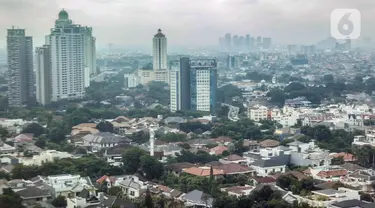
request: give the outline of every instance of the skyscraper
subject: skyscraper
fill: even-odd
[[[25,36],[25,30],[12,28],[7,30],[7,52],[8,74],[9,85],[8,86],[8,101],[10,106],[20,106],[34,100],[35,96],[34,91],[34,85],[33,62],[33,48],[32,37]]]
[[[59,12],[58,18],[55,22],[55,27],[51,29],[51,34],[46,36],[46,44],[50,45],[51,55],[51,101],[54,102],[63,99],[80,99],[84,97],[85,93],[85,87],[89,87],[89,81],[90,71],[94,70],[93,60],[95,59],[94,47],[95,38],[91,37],[92,28],[87,27],[83,27],[80,25],[74,24],[65,10]]]
[[[239,39],[238,35],[234,35],[233,38],[233,47],[236,49],[238,49],[239,45]]]
[[[166,70],[167,68],[167,40],[166,36],[162,33],[161,29],[159,29],[157,34],[155,36],[154,34],[153,43],[153,67],[154,71],[162,70]]]
[[[35,56],[36,64],[36,98],[37,102],[43,105],[49,104],[51,101],[51,93],[52,89],[51,84],[51,69],[52,65],[51,60],[51,47],[48,45],[43,45],[45,46],[36,48]]]
[[[270,49],[272,42],[272,38],[266,37],[264,37],[262,43],[263,48],[266,49]]]
[[[245,43],[247,51],[248,50],[250,49],[251,42],[251,38],[249,34],[246,34],[246,38]]]
[[[177,61],[172,61],[170,65],[171,68],[170,75],[171,111],[186,110],[197,111],[214,112],[216,103],[217,75],[217,63],[215,59],[195,59],[191,60],[186,57],[184,57]]]
[[[167,40],[166,36],[162,33],[161,29],[159,29],[157,34],[155,36],[154,34],[153,43],[153,69],[154,77],[155,77],[154,81],[158,81],[167,83],[168,85],[168,74],[169,76],[167,69]]]
[[[88,27],[87,26],[84,35],[84,62],[86,68],[87,66],[89,73],[89,77],[97,75],[96,62],[96,38],[92,36],[92,28]]]
[[[225,48],[225,52],[231,52],[232,42],[231,34],[229,33],[228,32],[225,36],[224,40],[225,44],[224,42]]]

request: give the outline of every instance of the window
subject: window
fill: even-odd
[[[130,193],[131,196],[134,196],[135,194],[134,190],[133,192],[132,190]]]
[[[267,171],[269,170],[265,169],[265,173],[269,172]]]

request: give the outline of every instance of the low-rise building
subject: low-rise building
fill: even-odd
[[[259,105],[255,105],[255,106],[248,108],[247,113],[248,118],[255,121],[266,120],[269,118],[269,114],[268,109],[266,106]]]
[[[55,159],[70,158],[72,157],[72,154],[66,152],[62,152],[54,150],[47,150],[42,152],[38,155],[33,155],[32,158],[26,158],[28,157],[21,158],[20,163],[22,163],[24,165],[35,165],[40,166],[44,163],[49,162],[53,162]]]
[[[131,199],[140,197],[142,194],[146,192],[148,187],[146,182],[141,181],[137,176],[127,176],[118,184],[121,188],[124,195]]]

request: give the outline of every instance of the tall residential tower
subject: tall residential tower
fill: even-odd
[[[155,36],[154,34],[153,43],[153,67],[155,71],[162,70],[166,70],[167,68],[167,40],[166,36],[162,33],[161,29],[159,29],[157,34]]]
[[[92,28],[74,24],[65,10],[59,12],[58,18],[55,22],[55,27],[51,29],[51,34],[46,36],[46,44],[50,45],[51,55],[51,101],[53,102],[64,99],[80,99],[84,97],[85,93],[85,87],[88,87],[90,83],[90,74],[92,74],[96,67],[94,63],[95,59],[95,38],[92,37]]]
[[[155,36],[154,34],[153,43],[153,67],[155,79],[155,81],[158,81],[168,83],[168,72],[167,67],[168,69],[167,62],[167,39],[165,35],[161,32],[161,29],[159,29],[157,34]]]
[[[52,89],[51,84],[51,49],[49,45],[43,45],[45,46],[36,48],[35,54],[35,58],[36,64],[35,63],[36,79],[36,98],[37,102],[43,105],[49,104],[51,101],[51,93]]]
[[[8,101],[10,106],[20,106],[34,100],[35,96],[34,84],[33,63],[33,48],[32,37],[25,36],[25,30],[12,28],[7,30],[7,52],[8,74],[9,85],[8,86]]]

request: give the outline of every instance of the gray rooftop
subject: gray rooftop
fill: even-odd
[[[119,143],[123,138],[122,136],[107,132],[101,132],[94,134],[90,134],[83,137],[84,140],[88,142],[96,143],[105,144]]]
[[[212,206],[213,204],[213,198],[207,194],[206,194],[199,190],[194,190],[188,193],[184,196],[185,199],[193,202],[199,204],[206,204],[207,202],[207,205]]]

